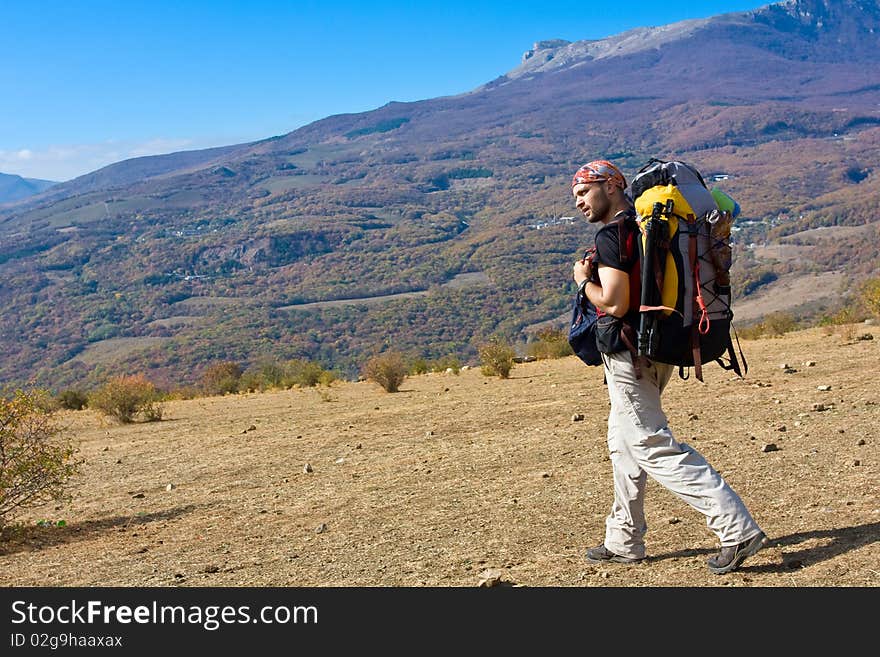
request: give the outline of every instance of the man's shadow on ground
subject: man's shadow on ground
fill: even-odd
[[[858,526],[800,532],[779,537],[769,536],[767,547],[787,547],[797,545],[811,539],[832,539],[829,543],[822,545],[784,553],[782,559],[782,563],[767,564],[750,566],[746,565],[740,567],[738,571],[755,573],[768,572],[781,572],[803,568],[835,557],[852,550],[880,541],[880,521]],[[715,553],[718,549],[692,549],[666,553],[649,557],[649,561],[659,561],[664,559],[686,557]]]

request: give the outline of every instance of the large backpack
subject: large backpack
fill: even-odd
[[[742,377],[748,368],[740,349],[741,368],[734,351],[730,333],[732,320],[730,274],[731,258],[730,235],[733,216],[739,206],[718,190],[710,191],[699,172],[693,167],[681,161],[665,161],[652,158],[631,181],[630,190],[639,219],[642,236],[640,243],[641,283],[640,324],[638,334],[638,354],[649,359],[679,366],[683,378],[685,367],[693,367],[695,376],[702,381],[702,364],[713,360]],[[722,359],[725,351],[728,355],[728,363]]]

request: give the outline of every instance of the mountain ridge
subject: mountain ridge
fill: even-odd
[[[880,79],[872,52],[880,48],[880,30],[869,31],[879,13],[876,2],[831,1],[773,4],[756,11],[705,19],[672,47],[651,48],[493,81],[464,94],[386,105],[368,112],[330,116],[286,134],[255,142],[116,163],[0,211],[0,300],[9,310],[0,321],[0,338],[16,346],[0,363],[0,381],[20,381],[25,374],[55,384],[98,381],[110,372],[143,369],[173,381],[183,375],[193,380],[209,362],[225,356],[253,366],[262,358],[311,358],[353,376],[368,354],[394,347],[414,356],[472,358],[478,344],[495,332],[525,342],[524,328],[561,315],[569,304],[568,264],[593,233],[584,224],[557,220],[574,212],[567,193],[571,172],[585,160],[600,155],[616,160],[629,177],[650,157],[686,159],[706,173],[725,173],[719,184],[743,206],[735,271],[739,297],[785,276],[836,268],[847,252],[852,276],[871,275],[877,263],[862,241],[846,236],[841,245],[813,244],[809,259],[767,259],[748,247],[821,225],[875,222],[871,209],[880,197]],[[107,340],[128,340],[133,351],[105,367],[91,367],[78,356]],[[361,309],[294,309],[307,303],[423,292]],[[459,289],[443,285],[463,273],[481,273],[490,284]],[[841,295],[834,289],[813,311],[832,309]],[[842,10],[859,11],[857,21]]]
[[[310,131],[348,121],[356,121],[405,107],[459,98],[501,87],[512,81],[530,74],[566,69],[585,66],[598,59],[633,55],[655,59],[649,55],[657,49],[654,41],[639,37],[659,34],[670,40],[681,40],[683,33],[693,38],[697,32],[711,32],[705,37],[710,40],[718,33],[749,26],[754,30],[767,26],[781,26],[788,31],[802,30],[801,37],[810,36],[822,41],[823,18],[833,17],[840,21],[841,8],[858,8],[860,18],[843,21],[848,27],[855,24],[859,33],[874,35],[873,39],[849,36],[846,46],[838,50],[847,53],[866,52],[872,55],[877,41],[875,29],[880,31],[880,9],[875,1],[843,0],[787,0],[750,11],[729,13],[707,19],[691,19],[664,26],[635,28],[603,39],[579,41],[540,50],[552,54],[546,68],[533,57],[495,80],[463,94],[406,103],[392,102],[369,112],[338,114],[321,119],[287,134],[252,142],[199,150],[136,158],[112,164],[63,184],[54,191],[53,198],[69,192],[100,190],[177,172],[185,175],[187,169],[212,162],[221,163],[226,156],[244,155],[264,144],[287,141],[295,135],[307,136]],[[863,85],[848,78],[842,82],[844,86],[830,90],[806,80],[797,86],[804,87],[804,95],[819,95],[880,92],[872,72],[866,71]],[[706,76],[697,79],[699,92],[722,96],[731,79],[729,74],[724,81],[715,83]],[[625,76],[622,81],[608,86],[618,90],[635,86]],[[767,51],[758,47],[750,56],[756,58],[766,57]],[[552,44],[561,40],[547,40],[539,43]],[[643,94],[648,99],[656,98],[651,93]],[[640,66],[632,66],[631,70],[640,71]],[[744,74],[749,74],[751,67],[745,67]]]
[[[31,178],[27,178],[14,174],[10,174],[0,173],[0,205],[12,202],[38,194],[48,188],[58,184],[54,181]]]

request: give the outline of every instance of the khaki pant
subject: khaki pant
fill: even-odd
[[[661,363],[646,364],[642,369],[642,378],[637,380],[629,351],[603,356],[605,373],[611,404],[608,426],[608,444],[613,471],[614,487],[614,503],[606,521],[605,548],[619,555],[634,558],[645,557],[644,535],[648,531],[643,508],[647,474],[706,517],[708,528],[718,536],[722,547],[732,546],[755,536],[761,531],[738,495],[708,463],[701,454],[688,445],[675,440],[661,406],[661,394],[676,367]]]

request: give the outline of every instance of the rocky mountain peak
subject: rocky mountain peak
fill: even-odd
[[[739,35],[743,40],[796,60],[817,59],[856,59],[873,58],[880,32],[880,3],[876,0],[785,0],[750,11],[730,13],[704,19],[692,19],[655,27],[641,27],[602,39],[571,42],[557,39],[536,42],[522,57],[520,65],[506,74],[505,79],[509,80],[582,65],[594,60],[620,57],[681,44],[698,34],[711,34],[713,39],[722,33]],[[763,34],[768,27],[775,31],[795,36],[795,42],[781,46],[767,44]]]
[[[536,42],[532,49],[524,53],[520,66],[507,73],[506,78],[511,79],[527,76],[532,74],[576,65],[582,62],[630,54],[657,47],[685,38],[706,24],[711,19],[693,19],[662,26],[637,28],[601,40],[585,40],[574,42],[557,39]]]
[[[878,10],[878,0],[785,0],[778,4],[792,15],[809,22],[817,22],[830,18],[839,18],[847,17],[851,19],[859,16],[877,14]]]
[[[790,21],[804,28],[819,30],[850,26],[871,33],[880,26],[880,3],[876,0],[783,0],[783,2],[770,5],[755,11],[758,20],[768,19],[778,27],[783,27],[785,21]]]
[[[552,39],[535,42],[530,50],[526,51],[522,56],[521,63],[524,63],[535,56],[542,51],[553,50],[569,45],[572,42],[562,39]],[[550,55],[552,59],[552,53]]]
[[[778,51],[798,60],[862,61],[866,64],[876,61],[876,51],[880,34],[880,3],[876,0],[785,0],[779,3],[769,5],[750,13],[755,24],[766,26],[791,37]]]

